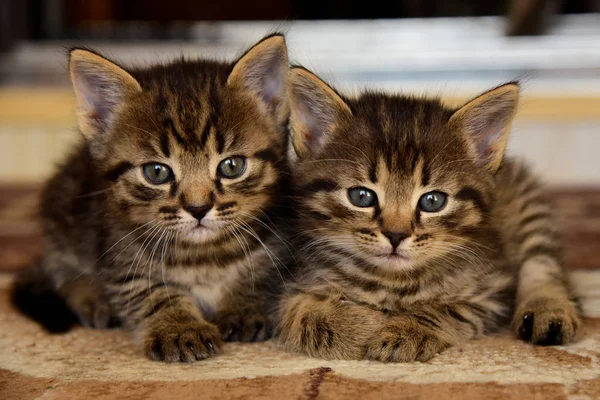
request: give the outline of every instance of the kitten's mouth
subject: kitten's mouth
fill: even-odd
[[[377,257],[383,259],[391,261],[406,261],[409,259],[407,255],[401,252],[393,251],[389,253],[378,254]]]

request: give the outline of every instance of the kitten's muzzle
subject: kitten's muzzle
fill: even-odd
[[[212,208],[212,205],[194,206],[193,206],[188,205],[184,207],[184,210],[191,214],[192,216],[200,222]]]
[[[410,235],[406,233],[402,232],[392,232],[386,231],[388,232],[382,232],[384,236],[386,236],[390,242],[393,248],[393,252],[395,252],[397,248],[403,240],[409,237]]]

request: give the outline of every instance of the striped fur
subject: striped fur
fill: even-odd
[[[42,270],[84,324],[104,328],[114,316],[137,334],[147,356],[157,360],[190,362],[215,355],[222,339],[252,341],[269,338],[271,301],[281,283],[279,263],[285,252],[274,227],[278,212],[279,192],[285,185],[287,139],[285,134],[288,63],[284,38],[275,34],[258,43],[235,63],[181,60],[144,69],[125,70],[91,51],[76,49],[71,52],[70,69],[79,108],[79,127],[85,138],[45,187],[41,202],[46,244]],[[228,179],[217,172],[220,161],[230,156],[244,156],[247,168],[241,177]],[[175,177],[162,184],[153,184],[144,177],[143,165],[156,162],[169,166]]]
[[[292,68],[290,80],[290,124],[295,161],[293,176],[299,243],[297,283],[291,286],[280,303],[278,333],[285,348],[324,358],[349,359],[367,358],[387,362],[427,360],[442,350],[494,330],[511,319],[516,300],[515,329],[525,340],[542,344],[561,344],[572,340],[579,325],[579,317],[564,280],[558,239],[552,212],[540,184],[524,165],[503,157],[511,121],[517,106],[519,85],[511,83],[484,93],[456,111],[443,106],[440,101],[367,92],[354,99],[344,98],[304,68]],[[438,212],[426,212],[417,208],[421,194],[437,190],[448,195],[447,204]],[[360,208],[350,203],[348,189],[361,186],[374,191],[379,201],[371,207]],[[397,251],[385,235],[403,238]]]

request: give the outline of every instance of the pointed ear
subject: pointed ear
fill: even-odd
[[[301,158],[307,155],[318,151],[330,140],[338,125],[348,120],[352,115],[351,109],[333,89],[311,72],[301,67],[293,67],[290,73],[290,128],[292,135],[292,144],[297,155]]]
[[[495,88],[475,98],[457,110],[449,120],[449,124],[467,136],[467,140],[471,143],[474,157],[478,160],[478,164],[486,168],[493,173],[497,171],[501,164],[508,139],[511,123],[516,112],[519,98],[519,83],[513,82]]]
[[[233,87],[242,87],[248,89],[258,96],[259,101],[266,106],[267,110],[275,115],[278,121],[283,121],[287,116],[287,85],[289,65],[286,45],[284,35],[277,34],[265,38],[250,49],[236,62],[228,78],[227,85]]]
[[[81,132],[88,138],[92,138],[103,133],[111,123],[117,109],[121,105],[126,94],[138,92],[142,90],[138,82],[122,68],[110,61],[90,51],[81,49],[72,49],[69,55],[69,69],[76,97],[78,121]]]

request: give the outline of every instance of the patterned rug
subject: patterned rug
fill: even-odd
[[[0,399],[68,399],[95,398],[162,399],[166,398],[249,399],[344,399],[348,398],[369,399],[600,399],[600,239],[600,192],[584,191],[565,191],[556,193],[565,232],[566,262],[574,285],[581,297],[586,318],[583,338],[577,343],[563,347],[534,347],[521,342],[504,332],[448,350],[426,363],[390,364],[362,361],[325,361],[282,352],[275,343],[227,345],[219,357],[190,365],[169,365],[148,361],[142,356],[126,333],[117,330],[103,331],[79,328],[62,335],[48,335],[36,324],[17,313],[10,305],[8,289],[14,272],[27,263],[40,249],[39,228],[31,211],[35,202],[35,187],[1,187],[0,194]]]

